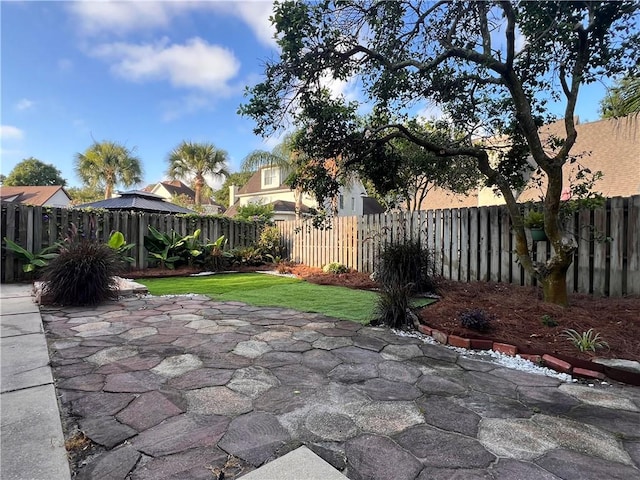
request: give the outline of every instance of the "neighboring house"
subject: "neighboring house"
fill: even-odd
[[[180,180],[173,180],[169,181],[163,181],[146,187],[142,190],[158,195],[170,202],[173,198],[182,196],[187,199],[189,203],[195,204],[195,191]],[[213,214],[220,214],[224,212],[224,207],[216,203],[212,200],[208,198],[202,198],[202,205],[204,213]]]
[[[295,192],[285,182],[287,173],[284,167],[276,166],[267,166],[260,169],[253,175],[243,187],[230,186],[230,205],[224,215],[232,217],[238,212],[238,207],[253,203],[267,205],[271,204],[274,208],[274,221],[295,220]],[[380,213],[384,210],[375,199],[368,197],[361,182],[357,181],[349,187],[341,187],[337,200],[337,216],[350,216],[376,213]],[[309,214],[311,209],[318,209],[318,203],[315,198],[307,193],[302,193],[302,215]]]
[[[38,206],[59,207],[69,207],[72,201],[71,198],[62,186],[0,186],[0,199],[2,202],[23,204]]]
[[[133,211],[155,213],[198,213],[194,211],[169,202],[159,195],[144,191],[134,191],[118,192],[119,196],[94,202],[78,205],[74,208],[100,208],[108,210]]]
[[[594,184],[593,190],[608,198],[619,196],[626,197],[640,194],[640,114],[616,119],[608,119],[576,125],[577,139],[571,151],[571,155],[579,157],[577,163],[594,173],[601,170],[603,177]],[[501,195],[496,195],[492,188],[482,187],[471,192],[466,196],[453,193],[443,189],[435,189],[429,193],[422,205],[422,210],[500,205],[505,203]],[[517,202],[540,201],[546,186],[546,179],[542,178],[542,186],[538,186],[533,175],[529,174],[527,184],[521,192],[517,193]],[[570,199],[571,186],[575,181],[577,166],[568,162],[563,168],[563,200]],[[564,126],[562,120],[541,128],[542,139],[551,135],[564,138]]]

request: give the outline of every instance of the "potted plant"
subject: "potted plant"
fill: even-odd
[[[524,226],[530,230],[533,241],[544,241],[548,239],[544,230],[544,213],[534,210],[530,210],[524,218]]]

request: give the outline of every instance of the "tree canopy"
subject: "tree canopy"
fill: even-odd
[[[203,187],[206,185],[205,175],[210,175],[216,177],[228,177],[228,172],[226,166],[228,160],[228,156],[226,151],[217,148],[211,143],[197,143],[188,141],[184,141],[170,153],[168,158],[169,164],[168,174],[171,178],[192,181],[195,192],[195,204],[200,207]]]
[[[388,146],[399,138],[431,153],[432,161],[449,165],[454,158],[471,157],[484,178],[484,184],[502,193],[513,223],[518,257],[525,270],[540,279],[546,300],[565,305],[568,301],[565,276],[577,244],[564,230],[559,219],[563,165],[572,161],[571,151],[577,137],[574,116],[581,85],[621,74],[637,64],[640,42],[636,28],[639,4],[633,1],[553,2],[417,2],[409,0],[382,2],[343,0],[318,2],[277,2],[273,16],[281,57],[265,64],[265,80],[247,90],[248,100],[239,110],[256,121],[255,133],[267,135],[291,122],[304,132],[304,152],[312,158],[336,158],[340,169],[368,168],[382,172],[393,170],[397,160]],[[534,262],[523,225],[523,211],[514,193],[523,183],[523,174],[531,170],[540,170],[548,179],[544,199],[545,229],[555,253],[545,264]],[[421,108],[436,105],[453,130],[447,137],[413,128],[410,122]],[[547,111],[549,101],[563,104],[564,137],[546,140],[539,134],[539,127],[556,119]],[[347,82],[359,92],[355,97],[331,93],[337,81]],[[358,113],[365,108],[371,112],[363,119]]]
[[[640,112],[640,70],[636,72],[622,77],[610,91],[600,104],[601,113],[603,118],[617,118]]]
[[[142,181],[142,168],[140,160],[134,153],[134,149],[130,149],[125,146],[113,141],[105,141],[99,142],[95,141],[84,153],[76,153],[75,168],[77,174],[87,187],[94,188],[104,185],[104,199],[111,198],[115,185],[120,184],[129,187]]]
[[[3,185],[10,186],[65,186],[67,182],[61,175],[61,172],[52,164],[45,163],[33,157],[30,157],[19,162],[3,180]]]

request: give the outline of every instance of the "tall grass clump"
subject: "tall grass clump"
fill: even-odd
[[[383,323],[392,328],[403,328],[411,325],[410,312],[409,308],[411,297],[420,293],[433,291],[435,286],[433,280],[433,265],[431,253],[418,242],[410,240],[403,243],[387,245],[380,256],[375,274],[375,278],[380,287],[374,322]]]
[[[81,241],[72,243],[62,248],[59,255],[50,262],[44,272],[43,278],[44,282],[43,293],[53,304],[81,306],[98,304],[104,301],[117,298],[118,290],[114,276],[121,272],[124,266],[116,251],[105,244],[89,241]]]

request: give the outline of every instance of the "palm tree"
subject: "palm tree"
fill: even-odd
[[[206,183],[203,175],[208,175],[226,177],[229,175],[226,166],[228,155],[224,150],[218,149],[211,143],[196,143],[184,141],[170,153],[168,175],[173,179],[193,179],[193,183],[195,192],[195,205],[201,205],[201,192]]]
[[[77,153],[75,157],[75,170],[77,174],[86,185],[93,188],[104,185],[105,199],[111,198],[114,186],[119,183],[129,187],[142,181],[142,169],[140,159],[133,154],[133,150],[113,141],[107,141],[95,142],[83,153]]]
[[[297,158],[297,154],[293,148],[293,135],[289,134],[270,152],[263,150],[256,150],[247,155],[243,161],[241,166],[243,171],[256,171],[263,167],[279,167],[283,171],[288,173],[294,170],[294,163]],[[302,206],[302,191],[300,187],[296,187],[294,191],[295,210],[296,218],[299,218]]]

